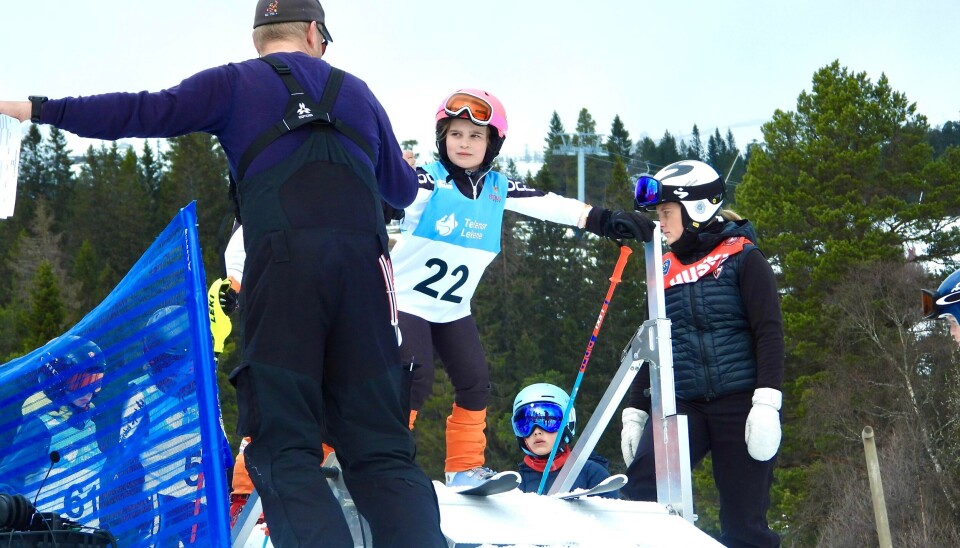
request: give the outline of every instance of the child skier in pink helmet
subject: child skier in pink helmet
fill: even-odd
[[[460,89],[446,96],[435,111],[436,139],[440,160],[417,168],[420,187],[415,201],[404,210],[400,228],[402,238],[392,251],[401,338],[401,358],[415,370],[411,395],[411,426],[433,388],[435,349],[455,387],[455,400],[446,425],[446,484],[451,487],[478,485],[493,476],[495,472],[484,466],[486,411],[490,394],[489,370],[469,303],[485,269],[499,253],[502,217],[505,210],[586,230],[602,237],[651,239],[653,223],[643,215],[632,211],[612,211],[529,187],[492,169],[508,132],[505,108],[495,96],[480,89]]]
[[[506,109],[494,95],[480,89],[460,89],[446,96],[435,111],[436,139],[440,160],[417,168],[419,187],[415,201],[395,217],[400,219],[401,241],[391,250],[398,314],[397,322],[402,362],[414,370],[411,393],[410,428],[433,388],[435,349],[455,387],[455,401],[446,426],[446,483],[450,487],[479,485],[496,474],[484,465],[486,413],[490,392],[489,370],[469,303],[485,269],[500,251],[501,224],[504,210],[583,229],[603,237],[651,240],[653,224],[645,215],[632,211],[611,211],[551,193],[543,193],[492,169],[508,132]],[[244,258],[240,230],[231,239],[226,258],[228,273],[239,282]]]

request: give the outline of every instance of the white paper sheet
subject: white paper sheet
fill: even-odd
[[[21,124],[17,119],[0,114],[0,220],[13,216],[16,196],[16,188],[19,171],[19,165],[21,138]]]

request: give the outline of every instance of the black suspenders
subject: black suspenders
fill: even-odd
[[[231,175],[230,186],[230,194],[236,204],[236,216],[239,221],[239,198],[236,180],[242,180],[253,160],[272,142],[283,135],[309,124],[319,127],[328,126],[338,131],[358,145],[375,165],[376,160],[372,149],[363,137],[355,129],[330,115],[344,79],[344,71],[333,67],[319,103],[314,102],[304,91],[302,87],[292,75],[289,66],[275,58],[268,56],[259,59],[270,64],[281,78],[290,94],[283,119],[257,137],[242,156],[237,168],[237,177],[235,181]]]

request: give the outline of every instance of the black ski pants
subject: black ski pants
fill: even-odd
[[[432,393],[435,375],[434,354],[435,348],[455,389],[455,403],[461,408],[473,411],[486,410],[490,395],[490,373],[476,324],[472,315],[446,323],[434,323],[408,313],[399,312],[399,327],[402,335],[401,358],[404,363],[419,365],[414,368],[411,395],[411,409],[420,410]]]
[[[744,438],[746,419],[752,406],[752,392],[744,392],[706,401],[677,401],[677,413],[688,416],[691,468],[700,462],[709,452],[712,457],[714,479],[719,493],[720,505],[721,543],[728,547],[776,547],[780,545],[779,536],[768,527],[766,516],[770,503],[769,489],[772,483],[775,458],[764,462],[756,461],[749,455]],[[620,491],[625,497],[634,500],[657,501],[655,460],[652,419],[645,426],[635,458],[627,470],[628,484]]]
[[[415,443],[407,426],[409,386],[407,369],[401,366],[395,331],[390,323],[390,307],[380,257],[379,243],[375,236],[328,229],[301,229],[273,232],[248,244],[243,289],[241,293],[243,347],[240,366],[231,377],[238,391],[239,415],[238,433],[253,438],[245,450],[246,464],[261,499],[274,547],[354,547],[343,513],[320,471],[323,439],[335,448],[346,485],[360,513],[368,520],[376,547],[447,546],[439,527],[439,508],[432,484],[415,462]]]

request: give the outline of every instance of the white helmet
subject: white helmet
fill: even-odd
[[[722,206],[725,192],[725,185],[721,176],[708,164],[695,160],[682,160],[671,164],[661,169],[652,177],[644,175],[638,179],[636,190],[636,209],[653,210],[657,204],[671,202],[681,203],[684,214],[684,227],[698,230],[713,220]]]

